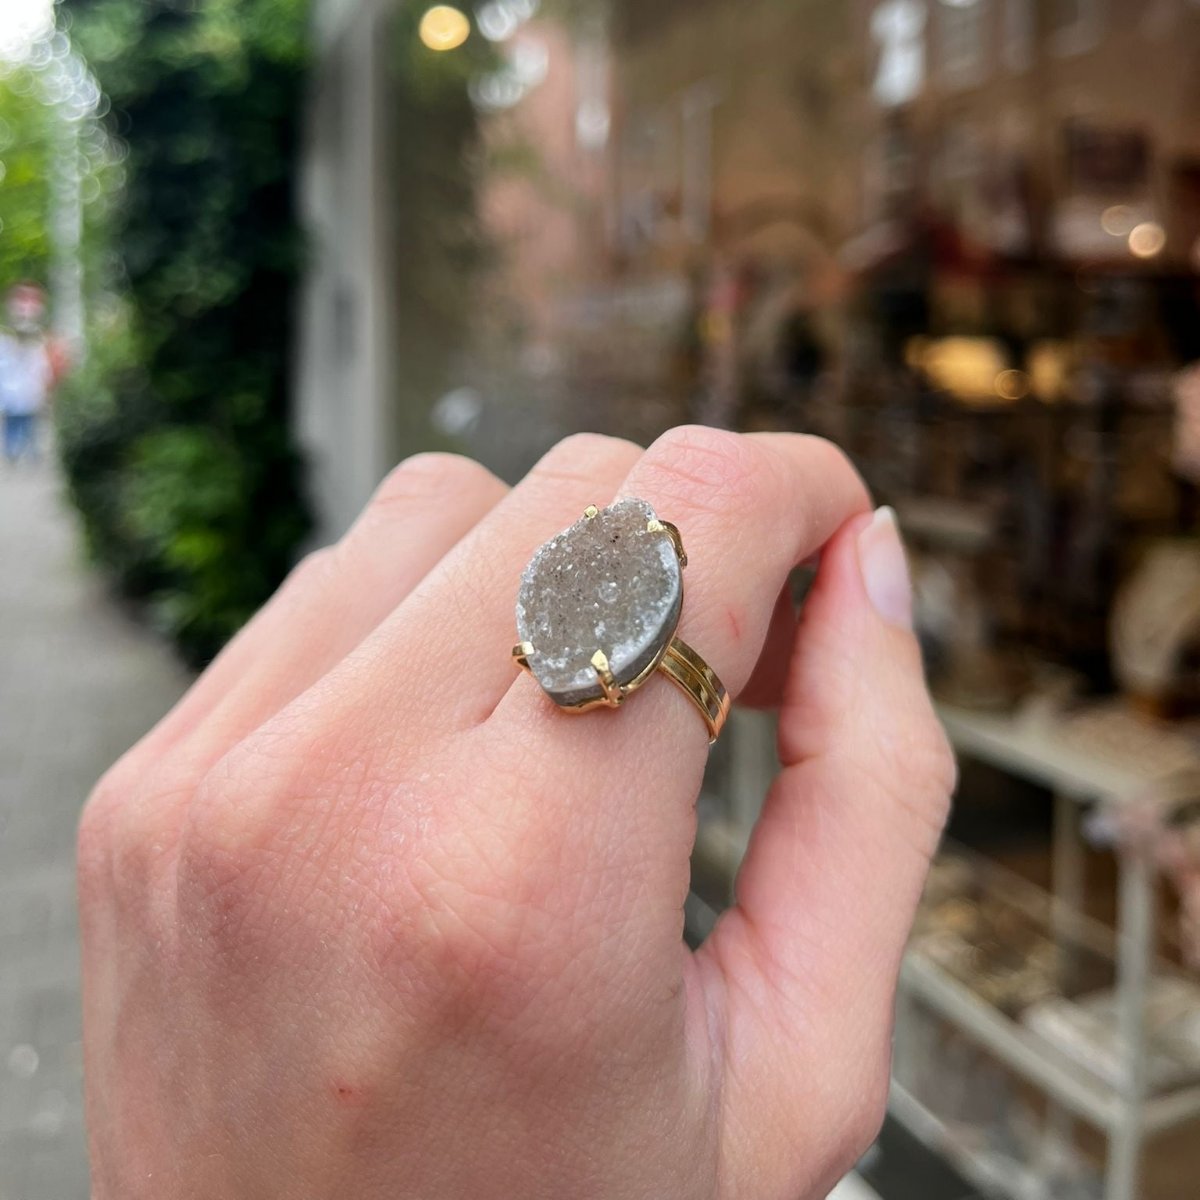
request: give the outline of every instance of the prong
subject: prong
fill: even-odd
[[[589,520],[595,519],[598,516],[599,510],[596,505],[589,505],[584,511],[584,517]]]
[[[591,659],[591,664],[597,675],[604,693],[606,703],[614,707],[620,705],[624,697],[622,691],[613,674],[606,654],[601,650],[596,650]]]
[[[647,524],[647,532],[653,534],[665,532],[669,535],[673,543],[681,568],[686,568],[688,560],[683,544],[681,534],[677,526],[672,523],[652,518]]]
[[[534,647],[532,643],[523,641],[516,644],[512,650],[512,657],[515,664],[526,671],[530,670],[528,659],[534,652]]]
[[[681,533],[677,526],[670,522],[663,522],[666,530],[673,542],[681,568],[686,568],[688,561],[688,557],[683,542]]]

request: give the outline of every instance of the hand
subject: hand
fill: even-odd
[[[820,1199],[875,1135],[886,1098],[893,997],[902,950],[952,787],[953,765],[923,686],[902,552],[887,513],[872,519],[862,484],[837,450],[816,438],[680,428],[648,449],[590,435],[563,441],[511,492],[471,461],[424,455],[399,466],[340,544],[309,557],[162,724],[110,771],[87,805],[79,835],[88,1113],[96,1200],[310,1198],[446,1200]],[[707,753],[707,730],[684,694],[657,677],[618,711],[566,716],[510,660],[518,576],[540,542],[616,492],[641,496],[681,529],[690,557],[681,630],[736,694],[780,707],[780,770],[752,839],[731,909],[696,954],[680,943],[697,797]],[[789,569],[824,546],[817,580],[798,625],[783,599]]]

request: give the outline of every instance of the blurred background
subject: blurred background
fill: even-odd
[[[585,428],[645,440],[679,422],[820,432],[845,446],[881,500],[896,506],[912,555],[929,677],[963,769],[957,808],[904,965],[890,1120],[837,1200],[1186,1200],[1200,1192],[1200,157],[1200,4],[1195,0],[487,0],[457,7],[376,0],[3,0],[0,16],[0,413],[0,1200],[85,1198],[72,855],[77,812],[94,778],[157,718],[307,549],[339,536],[392,464],[421,448],[459,449],[514,480],[558,437]],[[771,717],[739,713],[714,754],[702,801],[687,931],[698,942],[724,903],[774,761]]]

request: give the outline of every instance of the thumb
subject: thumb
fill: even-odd
[[[780,709],[780,772],[767,798],[738,878],[735,903],[700,952],[702,965],[718,982],[728,1057],[737,1067],[725,1083],[726,1116],[746,1138],[738,1149],[748,1172],[761,1175],[764,1162],[784,1166],[780,1196],[806,1195],[836,1178],[874,1137],[886,1099],[892,1008],[900,961],[932,854],[944,825],[954,781],[954,762],[926,690],[918,645],[911,629],[911,590],[905,556],[890,509],[850,521],[827,545],[794,640]],[[809,1129],[826,1129],[829,1162],[799,1161],[793,1148],[758,1145],[763,1124],[746,1115],[770,1103]]]

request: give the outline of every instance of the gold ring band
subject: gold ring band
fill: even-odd
[[[680,638],[676,636],[672,640],[657,668],[679,686],[700,712],[708,727],[710,744],[716,741],[727,718],[731,705],[731,699],[721,681],[698,653]]]

